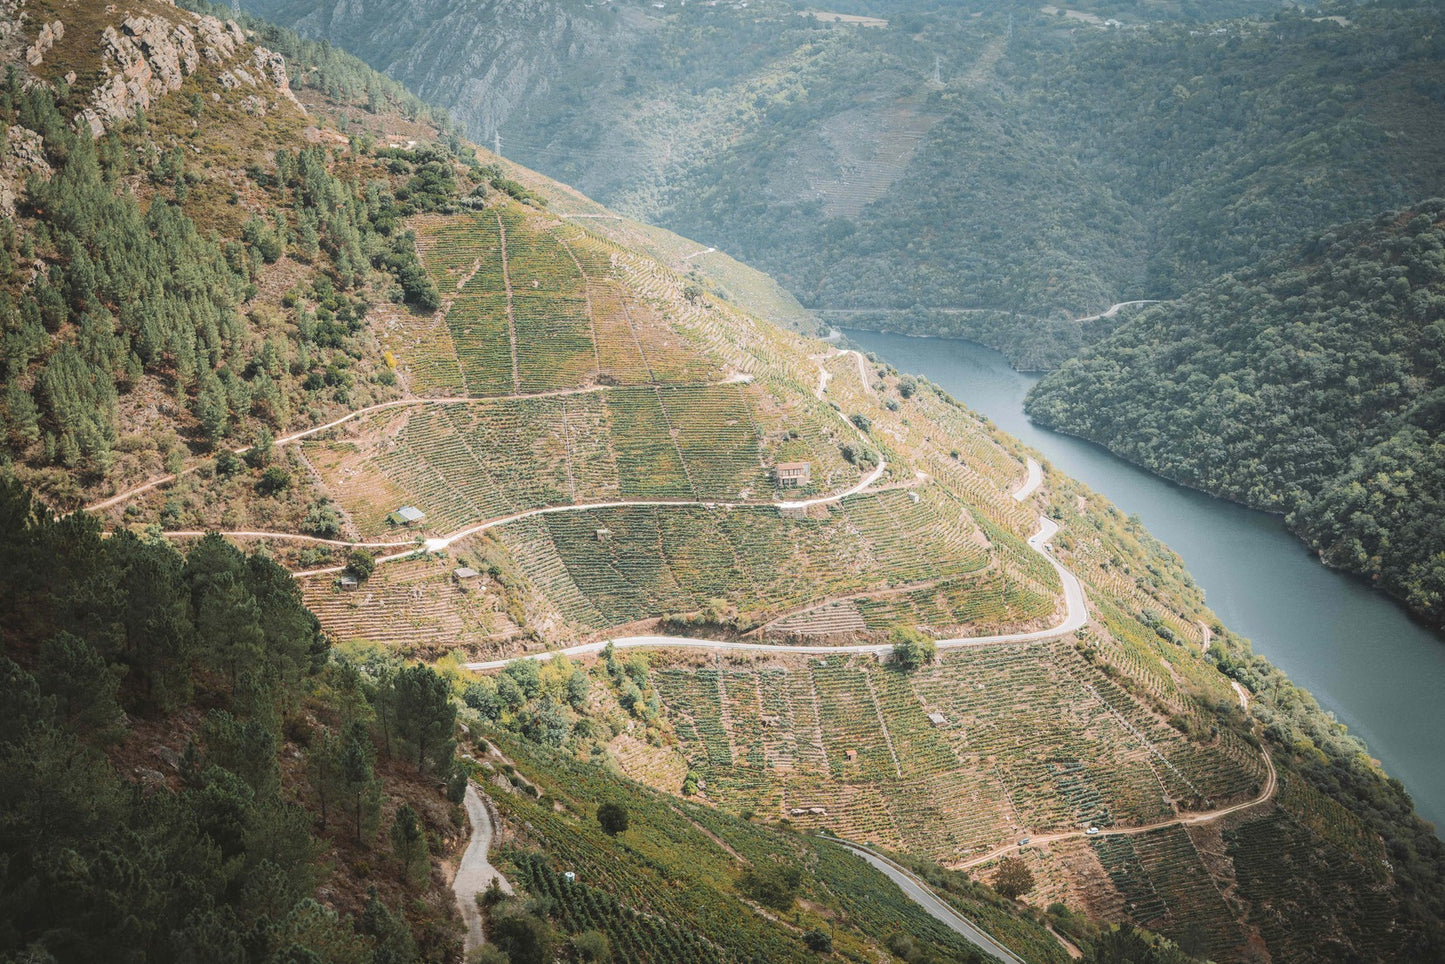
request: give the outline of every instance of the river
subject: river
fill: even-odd
[[[1411,620],[1397,604],[1362,581],[1323,567],[1278,518],[1172,484],[1116,457],[1100,446],[1039,428],[1023,414],[1023,399],[1038,377],[1014,371],[1001,354],[969,341],[846,331],[850,341],[904,371],[922,375],[1042,453],[1053,466],[1105,495],[1125,513],[1138,514],[1150,531],[1180,555],[1218,617],[1331,711],[1409,791],[1420,814],[1439,829],[1445,822],[1445,641]]]

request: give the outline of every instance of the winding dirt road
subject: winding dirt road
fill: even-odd
[[[794,510],[835,503],[865,491],[877,482],[888,469],[888,463],[880,458],[879,464],[859,482],[842,491],[809,499],[778,502],[740,503],[710,500],[619,500],[537,508],[487,520],[446,535],[429,539],[381,542],[349,542],[293,533],[259,530],[221,531],[220,535],[235,538],[259,538],[327,545],[350,549],[396,549],[401,551],[374,559],[377,564],[408,558],[419,552],[441,552],[459,540],[495,527],[528,518],[556,513],[594,511],[612,508],[658,506],[677,507],[731,508],[772,506],[782,510]],[[587,387],[489,399],[462,398],[397,400],[364,408],[323,425],[295,433],[275,441],[275,445],[289,444],[376,411],[417,404],[463,404],[472,402],[539,398],[573,395],[601,391],[603,386]],[[178,477],[171,475],[142,485],[86,509],[102,508]],[[293,572],[294,577],[299,578],[338,573],[346,569],[343,565]],[[207,534],[204,530],[173,530],[161,533],[168,538],[200,538]],[[752,382],[753,375],[741,372],[714,384],[725,385]],[[839,411],[838,417],[865,442],[867,436]],[[868,389],[862,355],[852,352],[858,358],[860,378]],[[248,451],[247,447],[235,450],[239,454]],[[820,377],[827,374],[820,364]],[[826,379],[820,384],[820,392],[826,385]]]
[[[482,916],[475,897],[485,890],[495,877],[504,893],[513,894],[513,886],[489,862],[488,855],[494,831],[494,823],[487,803],[473,784],[468,782],[464,802],[472,831],[471,838],[460,862],[452,886],[462,916],[468,928],[463,948],[466,955],[485,942]]]
[[[442,406],[521,401],[591,394],[607,390],[608,386],[592,385],[588,386],[500,396],[424,398],[405,398],[379,403],[353,411],[324,424],[292,433],[274,440],[273,446],[279,447],[291,444],[373,413],[410,406]],[[180,472],[158,477],[106,498],[83,506],[84,511],[98,511],[123,502],[135,496],[194,472],[210,460],[206,458]],[[726,385],[750,382],[754,376],[747,374],[736,374],[722,381],[703,383],[707,385]],[[255,447],[250,445],[231,449],[232,454],[243,455]]]
[[[648,648],[803,654],[862,654],[885,655],[893,650],[892,644],[801,645],[758,643],[660,635],[646,635],[614,638],[501,660],[482,661],[462,664],[463,668],[473,671],[499,670],[516,659],[546,661],[560,655],[577,656],[598,654],[610,644],[616,649]],[[1039,531],[1028,540],[1028,545],[1043,556],[1059,574],[1065,590],[1066,613],[1060,623],[1052,627],[1028,632],[945,639],[936,641],[938,649],[955,649],[1041,641],[1055,638],[1083,627],[1089,617],[1082,583],[1050,554],[1046,545],[1058,530],[1058,525],[1046,517],[1041,517]]]
[[[1134,836],[1170,827],[1203,824],[1264,804],[1274,797],[1277,789],[1277,775],[1272,759],[1267,751],[1260,750],[1268,773],[1265,784],[1258,796],[1252,800],[1219,809],[1186,815],[1134,827],[1099,829],[1091,835],[1087,830],[1072,831],[1029,838],[1029,846],[1038,846],[1059,841],[1089,837]],[[995,860],[1011,852],[1021,849],[1017,842],[997,849],[989,853],[952,866],[958,869],[966,869]]]

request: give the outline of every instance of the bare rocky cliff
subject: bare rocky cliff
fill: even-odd
[[[277,94],[301,108],[290,89],[282,57],[264,48],[251,46],[237,23],[175,10],[176,19],[157,16],[130,16],[117,26],[108,26],[103,33],[103,64],[107,79],[92,93],[90,106],[81,112],[76,121],[89,127],[93,136],[100,137],[111,122],[133,118],[138,110],[148,109],[153,99],[175,90],[204,63],[220,69],[220,81],[227,89],[254,88],[258,93],[247,98],[246,107],[253,112],[263,113],[269,108],[265,94]]]
[[[251,42],[237,23],[187,12],[168,3],[153,3],[147,13],[115,14],[115,22],[97,27],[92,9],[84,26],[67,25],[63,8],[60,17],[39,15],[23,0],[0,0],[0,54],[19,68],[26,83],[75,86],[78,75],[54,64],[62,61],[60,44],[70,36],[72,43],[83,39],[82,32],[99,30],[99,79],[84,100],[85,105],[75,116],[75,125],[98,139],[114,123],[131,120],[166,95],[180,89],[186,78],[202,69],[213,70],[223,88],[241,92],[241,108],[259,116],[284,104],[305,111],[290,89],[283,57]],[[0,214],[11,215],[30,175],[48,176],[50,172],[37,132],[11,125],[0,145]]]

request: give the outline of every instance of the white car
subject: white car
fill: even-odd
[[[1085,831],[1086,835],[1096,835],[1100,832],[1098,827],[1091,826]]]

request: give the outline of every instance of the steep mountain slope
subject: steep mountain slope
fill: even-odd
[[[37,431],[12,433],[13,473],[47,496],[91,511],[42,525],[7,509],[5,536],[23,550],[3,571],[52,593],[35,629],[6,612],[6,654],[38,679],[59,679],[44,639],[74,625],[92,682],[112,673],[142,687],[151,647],[183,641],[236,727],[217,716],[198,750],[221,766],[263,759],[226,741],[283,747],[281,792],[348,812],[328,833],[347,895],[292,885],[330,909],[361,913],[356,927],[308,903],[294,941],[329,960],[366,960],[395,928],[390,892],[370,913],[354,887],[381,863],[419,888],[427,855],[445,846],[456,811],[386,808],[390,855],[338,841],[367,822],[366,747],[434,787],[472,770],[503,813],[503,869],[536,900],[495,911],[496,940],[518,959],[559,927],[577,958],[600,931],[625,957],[661,959],[682,943],[728,960],[808,958],[823,936],[857,957],[971,960],[975,956],[855,859],[795,833],[830,826],[956,869],[921,868],[945,895],[1029,959],[1059,960],[1066,951],[1011,903],[962,882],[965,869],[1039,905],[1061,900],[1104,929],[1055,910],[1048,919],[1103,956],[1113,922],[1146,924],[1215,959],[1427,958],[1439,949],[1441,845],[1357,743],[1215,621],[1173,556],[1099,499],[1053,472],[1032,471],[1020,446],[928,384],[768,322],[808,317],[757,274],[686,241],[633,223],[377,102],[387,87],[326,51],[293,93],[240,78],[273,64],[222,23],[234,53],[207,58],[93,142],[69,124],[106,82],[102,51],[127,36],[146,64],[110,76],[162,75],[194,19],[161,3],[116,11],[115,43],[91,5],[29,6],[7,38],[47,47],[6,89],[7,153],[24,160],[36,141],[53,173],[26,188],[9,220],[7,418]],[[316,639],[314,622],[268,619],[253,583],[295,606],[297,591],[344,652],[318,681],[283,662],[271,676],[316,697],[315,719],[244,702],[268,652]],[[160,616],[126,602],[183,566],[159,541],[189,545],[190,593]],[[454,954],[447,910],[406,905],[418,957]],[[644,633],[690,634],[702,658],[663,642],[649,659],[603,639]],[[638,836],[594,827],[599,802],[636,806]],[[269,891],[251,875],[223,893],[238,918]],[[467,767],[452,762],[454,695],[466,704]],[[651,794],[602,771],[611,767],[667,793],[697,796],[713,810]],[[602,652],[582,663],[510,659],[554,654],[576,643]],[[207,827],[238,811],[214,777]],[[256,938],[235,959],[302,955]],[[1006,888],[1016,855],[1035,878],[1033,888]],[[131,550],[155,565],[89,570]],[[125,294],[136,275],[154,286],[139,306]],[[1305,906],[1322,908],[1304,929],[1289,924]],[[6,953],[46,936],[7,934]],[[896,640],[913,661],[881,661]],[[246,561],[223,538],[257,548]]]
[[[980,338],[1029,368],[1053,367],[1096,334],[1073,321],[1124,299],[1173,296],[1330,225],[1433,195],[1441,182],[1439,41],[1429,5],[1342,5],[1306,13],[1209,7],[1209,18],[1253,12],[1270,18],[1199,24],[1201,11],[1102,6],[1072,13],[1023,5],[914,3],[879,6],[876,26],[835,24],[777,3],[667,6],[539,3],[451,7],[397,0],[321,5],[256,0],[248,7],[339,42],[453,109],[478,139],[499,132],[507,153],[616,207],[732,251],[772,272],[806,303],[857,325]],[[505,76],[504,91],[461,81]],[[393,34],[386,25],[415,18],[418,30]]]
[[[1445,617],[1445,549],[1436,530],[1442,511],[1438,456],[1442,382],[1442,248],[1444,203],[1436,201],[1330,232],[1305,248],[1141,314],[1041,382],[1028,399],[1027,411],[1042,423],[1095,440],[1169,478],[1259,507],[1290,513],[1289,520],[1330,563],[1369,575],[1438,626]]]

